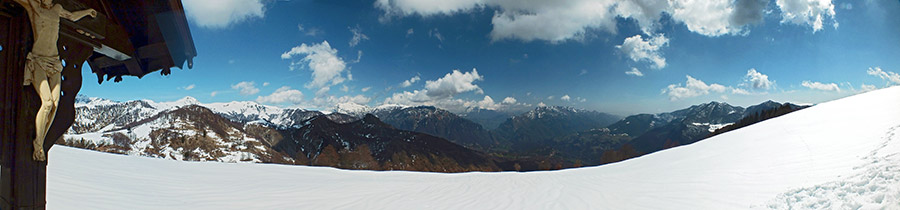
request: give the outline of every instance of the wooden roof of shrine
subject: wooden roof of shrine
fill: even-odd
[[[70,34],[75,38],[94,47],[95,52],[87,61],[100,82],[112,79],[118,83],[123,75],[140,77],[153,72],[161,70],[161,74],[166,75],[170,74],[172,66],[183,69],[186,62],[188,69],[193,67],[193,58],[197,55],[181,1],[174,0],[63,0],[57,2],[72,11],[88,8],[94,8],[100,13],[97,18],[85,18],[75,23],[64,21],[60,31],[62,35]]]

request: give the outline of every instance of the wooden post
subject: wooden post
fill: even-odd
[[[2,188],[0,192],[0,209],[17,209],[23,204],[33,205],[33,202],[16,197],[24,193],[20,186],[24,184],[19,176],[26,171],[25,167],[35,164],[20,163],[15,157],[19,146],[18,139],[27,137],[19,132],[21,123],[19,117],[21,113],[20,108],[22,104],[23,87],[21,87],[23,71],[14,71],[13,69],[24,68],[24,59],[27,54],[27,47],[31,43],[26,39],[30,33],[30,26],[27,25],[28,21],[24,11],[5,1],[0,9],[0,45],[4,46],[0,54],[0,92],[0,129],[0,157],[2,155],[0,181]],[[38,180],[27,180],[28,184]]]
[[[14,6],[0,4],[0,44],[4,48],[0,52],[0,99],[0,158],[0,185],[0,209],[44,209],[46,204],[46,161],[33,161],[32,156],[32,142],[35,137],[35,117],[41,102],[33,87],[22,85],[24,72],[25,58],[32,44],[30,24],[24,11]],[[74,99],[82,85],[81,69],[82,65],[92,53],[93,48],[68,36],[60,36],[58,44],[61,58],[66,61],[62,72],[61,95],[55,119],[44,142],[44,149],[49,161],[49,150],[53,145],[68,129],[74,121]]]

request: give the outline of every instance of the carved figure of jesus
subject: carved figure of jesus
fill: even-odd
[[[37,114],[35,121],[36,136],[33,143],[34,150],[33,159],[37,161],[45,161],[46,157],[43,150],[43,142],[54,119],[57,110],[60,91],[61,72],[63,68],[57,47],[59,32],[60,18],[65,18],[72,21],[76,21],[86,16],[96,17],[97,13],[94,9],[90,9],[74,12],[68,11],[58,4],[54,4],[51,0],[14,0],[26,9],[33,30],[34,44],[26,59],[24,85],[32,85],[41,99],[41,106]]]

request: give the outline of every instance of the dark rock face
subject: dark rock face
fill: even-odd
[[[512,117],[518,115],[513,113],[493,110],[481,109],[474,109],[460,115],[464,118],[470,120],[483,126],[487,130],[491,130],[495,129],[508,119]]]
[[[654,128],[666,125],[669,121],[658,116],[653,114],[639,114],[630,116],[607,127],[611,131],[609,132],[626,134],[633,137],[639,136]]]
[[[274,146],[276,150],[282,151],[295,158],[302,164],[320,165],[354,169],[387,170],[405,170],[451,172],[478,171],[500,171],[499,167],[495,164],[494,159],[484,154],[461,146],[440,138],[422,133],[399,130],[381,121],[373,115],[369,114],[360,120],[348,123],[340,124],[322,117],[317,117],[309,120],[304,126],[297,129],[288,129],[283,132],[285,139]]]
[[[552,106],[554,107],[539,107],[523,114],[509,119],[494,130],[496,135],[509,142],[511,146],[509,149],[521,152],[526,151],[538,150],[545,148],[554,143],[554,138],[586,130],[605,127],[622,118],[614,115],[592,111],[583,110],[566,107]]]
[[[420,106],[418,107],[413,107],[376,112],[375,115],[380,119],[398,129],[419,132],[428,134],[443,138],[460,145],[477,150],[485,151],[495,147],[501,143],[493,138],[491,133],[480,125],[448,111],[429,106]]]

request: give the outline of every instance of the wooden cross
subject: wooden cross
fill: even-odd
[[[181,67],[185,61],[192,67],[192,59],[196,54],[180,0],[55,0],[57,4],[70,11],[96,8],[98,17],[82,19],[76,22],[64,19],[60,22],[58,46],[60,58],[66,61],[61,72],[61,92],[55,116],[43,142],[43,150],[49,160],[53,158],[47,154],[55,142],[60,139],[73,123],[75,115],[74,102],[82,83],[81,68],[87,62],[101,83],[104,78],[120,81],[122,76],[135,76],[140,77],[152,72],[161,70],[168,74],[171,67]],[[35,161],[32,157],[34,153],[33,144],[35,137],[35,117],[41,104],[40,97],[31,86],[23,86],[25,60],[34,44],[30,21],[24,8],[13,0],[0,0],[0,72],[0,185],[0,209],[44,209],[46,202],[46,177],[47,161]]]

